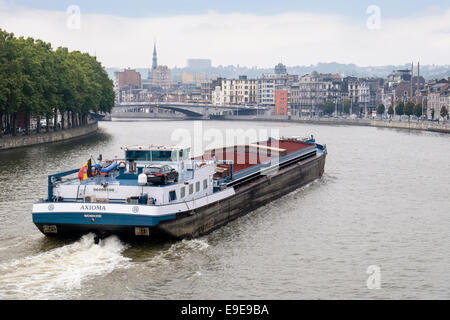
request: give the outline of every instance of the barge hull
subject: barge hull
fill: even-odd
[[[261,176],[252,181],[235,187],[235,194],[223,200],[217,201],[207,206],[191,211],[178,212],[175,219],[160,222],[157,226],[105,225],[73,224],[52,223],[50,227],[54,228],[55,232],[43,229],[49,227],[47,223],[35,223],[41,232],[48,236],[77,237],[90,232],[105,236],[115,234],[122,238],[155,239],[165,238],[174,239],[193,238],[205,235],[225,225],[231,221],[291,192],[321,177],[324,171],[326,156],[326,151],[310,158],[292,164],[269,175]]]

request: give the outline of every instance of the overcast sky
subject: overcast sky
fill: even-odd
[[[19,36],[31,36],[52,43],[53,47],[62,46],[95,54],[105,67],[146,67],[151,65],[154,39],[157,43],[159,64],[184,67],[188,58],[210,58],[214,65],[232,65],[270,67],[281,61],[289,66],[314,64],[321,62],[355,63],[360,66],[397,65],[419,60],[423,64],[450,64],[450,1],[394,1],[367,1],[361,0],[339,1],[323,0],[310,1],[292,0],[265,1],[247,0],[207,1],[203,0],[135,1],[100,1],[0,0],[0,27]],[[77,8],[81,11],[78,17]]]

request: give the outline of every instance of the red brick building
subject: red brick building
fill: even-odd
[[[119,89],[121,89],[125,87],[131,87],[137,89],[141,88],[142,87],[141,82],[141,77],[140,73],[135,70],[131,69],[126,69],[122,72],[116,72],[116,76],[118,81],[118,85]]]
[[[275,114],[278,115],[287,115],[288,101],[288,91],[286,90],[276,90],[275,95]]]

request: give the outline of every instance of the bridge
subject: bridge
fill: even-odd
[[[111,118],[131,118],[135,119],[148,118],[178,118],[183,119],[187,118],[204,119],[214,118],[216,116],[233,115],[252,115],[263,114],[267,109],[266,107],[239,105],[225,105],[221,106],[201,103],[189,103],[167,102],[157,102],[153,103],[147,102],[126,102],[124,103],[116,104],[111,113]]]

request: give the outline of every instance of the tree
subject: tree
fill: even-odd
[[[7,50],[7,39],[10,35],[0,29],[0,137],[2,137],[3,131],[3,117],[7,111],[7,96],[9,95],[9,91],[7,73],[7,65],[8,61]]]
[[[387,113],[391,116],[393,116],[394,112],[394,108],[391,106],[389,106]]]
[[[404,109],[404,114],[408,116],[411,116],[413,113],[414,107],[414,103],[413,103],[410,101],[409,101],[405,104]]]
[[[384,114],[385,112],[385,108],[384,104],[379,104],[377,107],[377,114],[380,115]]]
[[[335,110],[335,105],[331,99],[327,99],[323,105],[322,107],[322,111],[326,114],[331,115]]]
[[[440,113],[441,117],[445,119],[449,114],[448,110],[446,106],[442,106],[441,111],[440,109]]]
[[[400,116],[404,114],[404,105],[403,101],[399,101],[401,102],[398,102],[395,108],[395,113]]]
[[[113,84],[102,65],[93,57],[88,54],[75,51],[70,53],[67,48],[60,48],[53,50],[50,44],[30,38],[17,38],[12,34],[0,29],[0,138],[3,132],[3,123],[6,123],[7,130],[15,135],[17,130],[18,118],[23,116],[27,134],[32,116],[37,119],[37,130],[40,131],[40,119],[44,116],[47,120],[47,132],[52,116],[54,120],[54,129],[58,128],[57,118],[58,114],[62,114],[61,128],[64,129],[66,119],[72,118],[71,126],[86,124],[89,112],[110,112],[114,104],[114,97]]]
[[[343,109],[344,113],[348,114],[349,112],[350,114],[351,102],[349,98],[345,98],[343,101]]]
[[[415,103],[413,110],[413,114],[418,117],[420,118],[422,115],[422,104],[420,103],[416,104]]]

